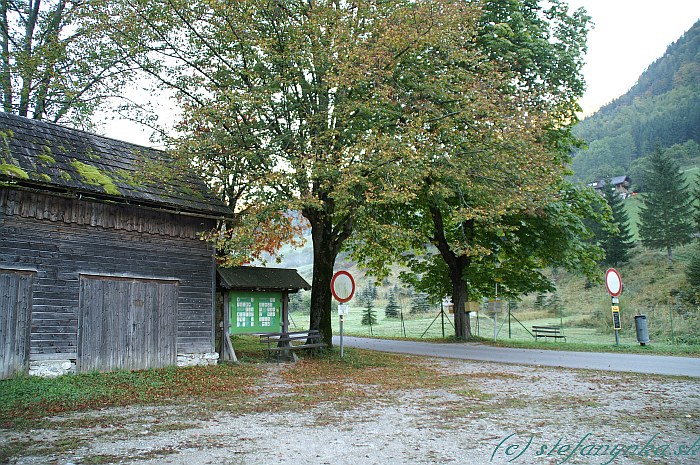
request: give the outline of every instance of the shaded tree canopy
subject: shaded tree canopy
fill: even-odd
[[[696,230],[700,230],[700,178],[696,178],[695,187],[693,191],[694,199],[693,205],[694,205],[693,219]]]
[[[700,250],[696,244],[693,249],[692,253],[685,272],[686,278],[691,288],[697,293],[700,289]]]
[[[593,192],[566,184],[554,199],[537,211],[514,211],[503,215],[494,223],[474,223],[472,248],[483,251],[472,257],[462,276],[468,294],[466,300],[477,300],[483,297],[495,298],[495,281],[499,281],[499,296],[506,299],[533,292],[554,292],[554,286],[544,273],[546,267],[558,267],[593,276],[597,270],[596,263],[604,257],[601,249],[587,242],[593,234],[585,222],[585,218],[595,218],[601,221],[609,221],[610,216],[602,216],[598,209],[601,199]],[[402,277],[417,288],[434,296],[451,295],[452,287],[449,268],[436,249],[417,249],[413,254],[402,254],[411,271],[403,273]]]

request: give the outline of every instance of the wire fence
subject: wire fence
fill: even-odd
[[[484,311],[470,312],[470,326],[472,335],[494,340],[534,340],[532,326],[559,326],[567,342],[602,344],[615,343],[611,309],[597,309],[592,315],[577,315],[570,312],[518,310],[509,311],[505,304],[505,309],[498,313]],[[381,337],[437,338],[454,336],[454,315],[444,308],[431,306],[426,313],[412,313],[401,310],[398,317],[388,318],[381,312],[375,312],[376,324],[362,324],[364,308],[352,307],[344,322],[344,334]],[[684,309],[669,305],[662,307],[654,307],[633,311],[621,309],[620,344],[637,344],[634,315],[645,314],[651,343],[678,344],[700,344],[700,315],[697,309]],[[290,326],[295,329],[307,329],[309,320],[308,312],[290,312]],[[339,319],[336,312],[331,321],[335,335],[339,333]],[[552,339],[553,344],[565,341]]]

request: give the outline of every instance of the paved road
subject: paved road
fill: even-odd
[[[450,344],[346,337],[344,339],[344,346],[381,351],[447,358],[518,364],[629,372],[652,374],[700,377],[700,358],[645,355],[561,351],[493,347],[474,343]],[[334,345],[340,344],[337,335],[334,339]]]

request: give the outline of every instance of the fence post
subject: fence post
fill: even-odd
[[[675,336],[673,318],[673,306],[671,305],[669,305],[669,311],[670,323],[671,329],[672,343],[675,344]]]
[[[511,321],[511,311],[510,302],[508,302],[508,329],[509,339],[512,338]]]

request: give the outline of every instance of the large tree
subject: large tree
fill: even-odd
[[[430,288],[434,296],[451,295],[456,309],[463,309],[465,300],[495,293],[494,279],[504,282],[500,289],[510,295],[552,287],[537,269],[560,262],[570,268],[589,269],[598,251],[583,240],[589,234],[577,213],[591,215],[593,198],[586,192],[572,189],[564,182],[571,147],[576,144],[569,130],[576,121],[577,101],[583,90],[581,69],[589,18],[580,10],[570,15],[565,2],[549,2],[546,8],[533,1],[509,1],[505,2],[485,2],[473,42],[462,46],[475,48],[485,57],[481,70],[487,69],[490,87],[474,87],[470,93],[452,93],[453,88],[430,85],[421,92],[433,106],[424,105],[440,116],[427,132],[431,142],[424,150],[430,155],[415,183],[419,186],[415,199],[402,206],[394,205],[368,219],[363,232],[389,224],[396,228],[393,242],[376,245],[366,235],[355,242],[355,254],[361,262],[379,273],[386,272],[386,257],[397,257],[411,266],[412,274],[406,276],[423,288]],[[451,67],[449,74],[457,75],[468,67],[440,50],[421,54],[427,70]],[[464,312],[455,312],[456,337],[470,337],[469,323]],[[406,254],[407,247],[415,253]]]
[[[165,85],[177,90],[185,117],[181,125],[180,151],[192,155],[196,164],[205,169],[226,200],[237,199],[236,208],[265,207],[264,211],[299,211],[310,225],[314,258],[310,327],[321,331],[326,343],[331,343],[330,282],[336,257],[366,212],[383,203],[397,204],[414,196],[412,188],[435,141],[427,130],[444,116],[435,104],[431,84],[454,88],[455,103],[470,103],[465,111],[479,115],[481,105],[491,105],[487,90],[500,75],[470,44],[474,38],[474,24],[479,13],[477,5],[455,0],[427,1],[376,1],[344,2],[327,0],[309,1],[198,1],[168,0],[164,5],[127,0],[114,3],[115,14],[128,14],[130,30],[115,24],[110,33],[117,41],[131,40],[133,47],[149,47],[153,53],[141,65]],[[422,57],[431,59],[437,52],[461,59],[461,66],[443,64],[433,69]],[[256,219],[242,215],[238,223],[256,229]],[[229,229],[232,240],[241,229]]]
[[[398,211],[417,204],[424,210],[408,213],[433,222],[430,236],[450,268],[456,306],[464,299],[464,264],[486,250],[469,236],[476,223],[493,227],[506,212],[540,213],[548,196],[557,194],[569,145],[569,126],[575,119],[575,99],[583,90],[579,72],[587,21],[581,11],[569,16],[565,5],[554,0],[546,10],[529,1],[469,3],[455,0],[382,2],[373,0],[348,3],[330,0],[273,2],[170,0],[158,5],[144,0],[114,2],[115,13],[129,17],[128,28],[115,26],[110,34],[134,48],[149,47],[153,53],[141,65],[166,85],[177,90],[184,112],[181,145],[206,171],[227,200],[240,199],[234,208],[254,206],[272,212],[299,211],[310,224],[314,254],[311,329],[320,329],[326,342],[331,343],[330,283],[336,256],[361,223],[366,243],[401,242],[395,224],[375,221],[387,207]],[[239,224],[257,226],[257,221],[241,214]],[[465,320],[458,323],[458,336],[469,335]],[[221,236],[233,238],[244,228],[235,228]]]
[[[645,174],[646,191],[642,195],[642,203],[639,213],[639,232],[643,245],[649,248],[666,250],[669,261],[673,262],[673,248],[691,242],[694,231],[692,197],[683,173],[672,159],[664,156],[659,147],[655,152],[649,156],[649,169]]]
[[[130,48],[113,42],[101,32],[96,20],[96,14],[104,2],[100,0],[0,0],[0,86],[2,90],[2,106],[4,111],[35,119],[44,119],[54,122],[62,122],[85,127],[91,126],[90,117],[106,99],[121,99],[119,91],[133,76],[131,58],[139,54],[139,50]]]

